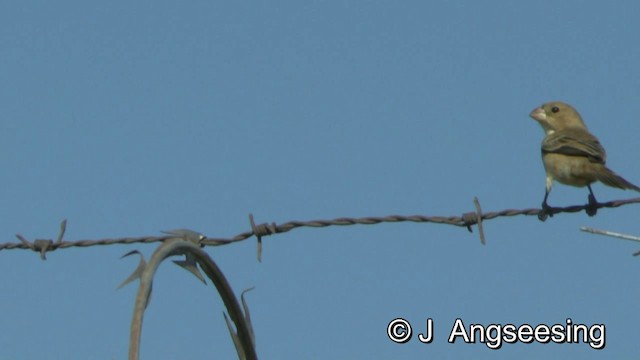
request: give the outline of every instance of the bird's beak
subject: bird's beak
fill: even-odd
[[[542,107],[538,107],[531,111],[532,112],[528,115],[534,119],[540,122],[541,121],[545,121],[547,117],[546,114],[546,113]]]

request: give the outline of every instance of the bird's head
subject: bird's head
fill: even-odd
[[[568,128],[577,128],[586,130],[586,126],[577,110],[570,105],[559,101],[552,101],[544,104],[534,109],[530,114],[533,119],[539,122],[547,135],[551,134],[556,131],[562,130]]]

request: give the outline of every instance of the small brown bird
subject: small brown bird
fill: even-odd
[[[562,102],[554,101],[542,105],[531,112],[530,116],[540,123],[545,133],[541,148],[542,158],[546,173],[546,190],[539,219],[544,221],[548,214],[553,215],[551,207],[547,203],[547,199],[551,190],[554,180],[564,184],[579,187],[588,187],[590,193],[587,214],[593,216],[597,213],[598,204],[591,188],[592,183],[599,181],[606,185],[622,189],[632,189],[640,192],[639,187],[626,180],[605,166],[606,152],[596,137],[589,132],[580,115],[572,106]]]

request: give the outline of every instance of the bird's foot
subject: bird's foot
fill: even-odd
[[[553,213],[554,208],[550,207],[546,202],[542,202],[542,207],[539,213],[538,214],[538,218],[539,220],[544,222],[549,217],[553,217],[554,211]]]
[[[585,210],[588,216],[594,216],[598,213],[597,212],[599,205],[600,205],[592,194],[591,193],[588,197],[588,203],[585,207]]]

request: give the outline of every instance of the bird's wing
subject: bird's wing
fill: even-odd
[[[604,164],[606,160],[606,152],[596,137],[588,132],[581,129],[564,129],[547,136],[542,143],[542,153],[554,153],[572,156],[583,156],[588,158],[591,162]]]

